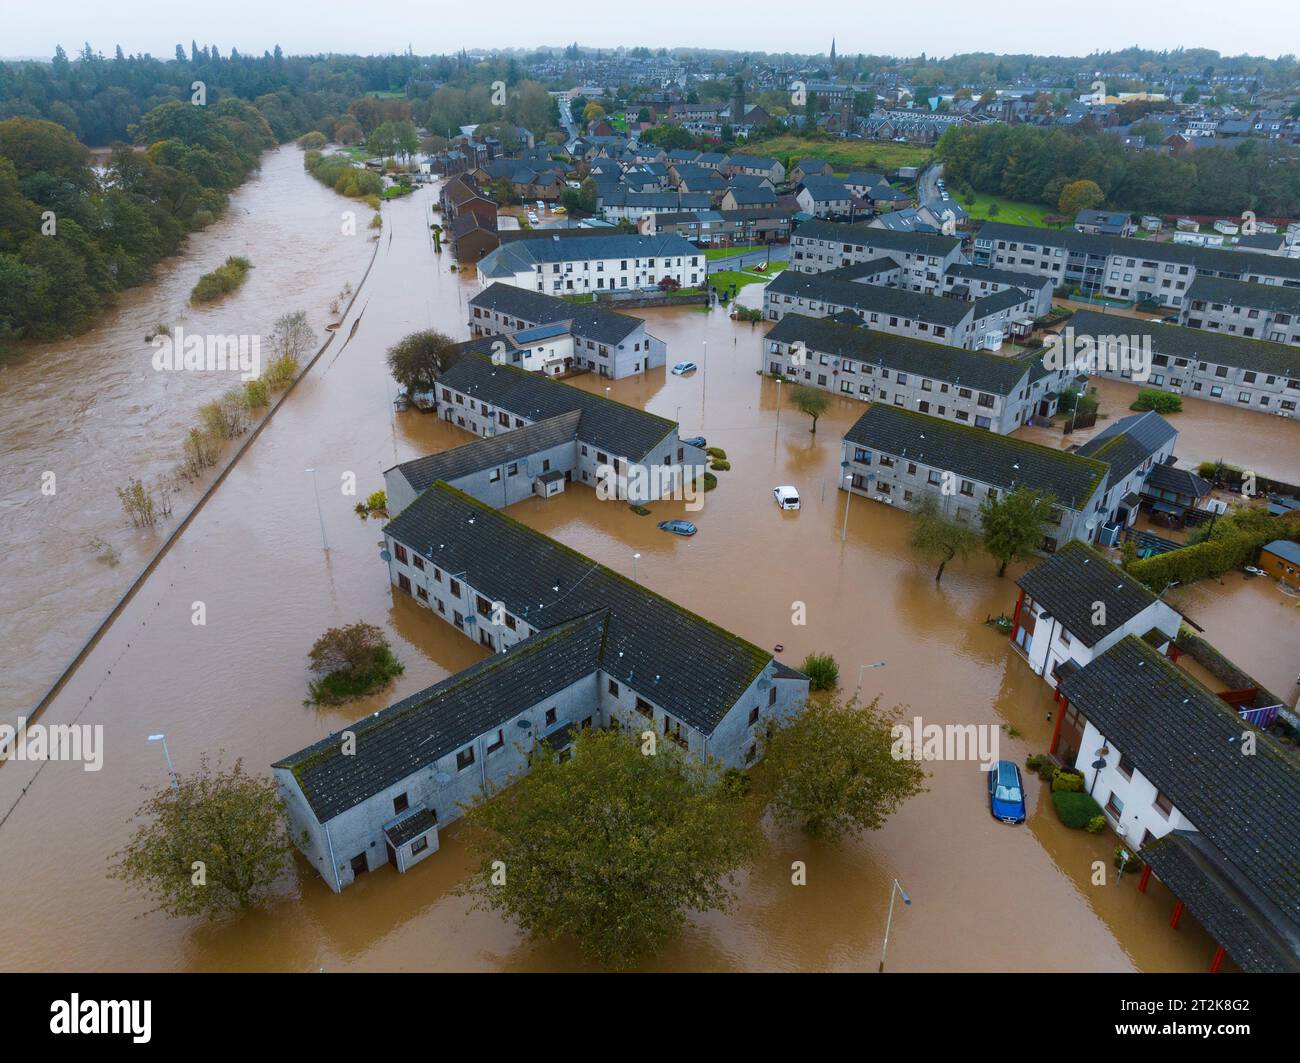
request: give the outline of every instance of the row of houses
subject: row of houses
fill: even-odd
[[[1043,296],[1017,287],[1005,287],[989,295],[972,296],[966,287],[966,296],[930,294],[905,286],[907,272],[891,258],[879,258],[860,264],[813,275],[786,270],[771,281],[764,289],[764,317],[778,322],[791,313],[811,317],[827,317],[884,332],[968,349],[999,348],[1007,337],[1025,336],[1032,330]]]
[[[636,235],[569,229],[565,233],[540,231],[535,238],[509,241],[479,260],[478,267],[480,285],[503,284],[551,295],[583,295],[602,292],[624,292],[651,289],[666,281],[684,289],[702,286],[708,266],[703,252],[681,236],[668,233]]]
[[[995,432],[961,417],[911,408],[905,400],[889,403],[881,395],[846,433],[842,440],[844,479],[840,488],[907,510],[924,495],[935,496],[951,518],[978,525],[980,503],[1023,487],[1053,495],[1054,515],[1040,548],[1047,554],[1074,540],[1113,545],[1125,527],[1133,525],[1141,509],[1164,505],[1182,512],[1207,504],[1210,485],[1174,465],[1177,431],[1153,411],[1122,418],[1077,451],[1060,450]]]
[[[1215,970],[1226,953],[1246,972],[1300,972],[1300,889],[1291,871],[1300,857],[1300,765],[1264,730],[1282,708],[1276,696],[1255,684],[1214,691],[1179,665],[1182,615],[1091,547],[1072,542],[1020,578],[1010,640],[1032,670],[1053,687],[1057,708],[1050,752],[1079,770],[1112,830],[1146,864],[1138,888],[1144,892],[1153,872],[1177,897],[1171,924],[1176,927],[1183,910],[1190,910],[1218,945],[1210,969]]]
[[[459,817],[464,806],[506,785],[529,767],[533,752],[541,743],[563,755],[580,728],[649,730],[693,757],[740,769],[757,760],[760,735],[769,722],[796,712],[807,698],[808,680],[768,652],[500,512],[491,504],[438,480],[405,505],[383,531],[390,583],[457,630],[494,651],[487,659],[274,763],[273,772],[290,819],[294,841],[333,891],[342,891],[360,875],[388,864],[402,873],[439,849],[439,830]]]
[[[973,263],[1029,274],[1051,280],[1054,287],[1077,287],[1087,295],[1153,303],[1183,311],[1194,302],[1206,303],[1209,290],[1203,288],[1201,297],[1193,297],[1192,286],[1198,279],[1219,278],[1282,291],[1272,294],[1286,305],[1300,311],[1300,260],[1147,240],[987,222],[974,237]],[[1228,293],[1240,301],[1224,303],[1231,318],[1235,306],[1248,312],[1238,318],[1239,335],[1243,335],[1251,311],[1260,308],[1237,291]],[[1268,340],[1263,319],[1250,335]],[[1206,307],[1188,316],[1205,322]]]

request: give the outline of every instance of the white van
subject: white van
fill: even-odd
[[[779,508],[783,510],[797,510],[801,508],[800,498],[796,488],[789,485],[774,487],[773,494]]]

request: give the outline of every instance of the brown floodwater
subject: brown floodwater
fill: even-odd
[[[145,789],[167,784],[162,751],[146,737],[163,731],[180,772],[219,750],[263,772],[271,761],[481,658],[482,649],[390,587],[378,555],[379,525],[357,519],[342,479],[355,472],[360,495],[380,487],[384,467],[469,438],[431,415],[394,413],[384,348],[408,332],[431,325],[466,336],[466,300],[478,283],[431,249],[426,225],[432,189],[388,205],[374,266],[343,331],[365,310],[354,340],[319,361],[53,702],[42,721],[104,724],[104,770],[84,773],[78,765],[10,763],[0,770],[1,968],[68,970],[556,970],[585,966],[569,945],[532,945],[495,914],[472,911],[458,894],[467,858],[452,826],[439,853],[404,876],[384,868],[336,896],[300,861],[270,909],[213,923],[148,915],[144,899],[104,875]],[[985,618],[1012,610],[1016,587],[985,557],[949,567],[941,585],[908,551],[906,515],[854,497],[842,542],[845,496],[836,490],[840,436],[862,408],[837,398],[816,432],[788,405],[779,411],[777,385],[758,376],[764,327],[732,323],[721,309],[644,311],[671,356],[701,362],[690,378],[656,372],[616,383],[577,377],[576,384],[678,419],[727,451],[732,464],[698,514],[661,502],[647,518],[577,487],[554,499],[522,501],[511,514],[622,572],[633,573],[649,586],[763,646],[783,645],[782,658],[796,665],[811,650],[834,653],[846,693],[861,681],[861,692],[934,722],[1002,725],[1001,756],[1016,760],[1046,747],[1052,728],[1050,691]],[[1115,839],[1063,829],[1036,777],[1026,780],[1030,822],[1020,829],[998,825],[987,812],[983,777],[974,763],[932,763],[928,792],[907,803],[881,830],[836,847],[809,842],[796,831],[768,829],[769,849],[741,879],[733,911],[702,915],[646,968],[657,970],[873,970],[878,963],[892,880],[899,879],[914,903],[895,912],[888,959],[892,970],[1204,970],[1214,946],[1193,919],[1169,930],[1170,894],[1157,883],[1141,896],[1134,876],[1092,885],[1093,861],[1107,861]],[[307,649],[326,626],[362,619],[384,625],[407,669],[390,691],[337,710],[304,708]],[[40,606],[22,657],[53,673],[85,610]],[[1234,657],[1258,674],[1296,628],[1263,633]],[[48,579],[74,586],[96,575],[96,563],[79,549]],[[277,249],[314,278],[327,258],[286,240]],[[656,531],[656,521],[680,514],[697,522],[700,534],[687,541]],[[782,514],[771,501],[772,486],[797,484],[805,508]],[[312,193],[286,172],[268,210]],[[56,438],[76,421],[51,415],[38,432]],[[36,546],[36,520],[5,517]],[[315,468],[328,549],[324,549],[309,467]],[[807,864],[807,886],[791,885],[792,862]],[[133,339],[155,314],[119,325]],[[193,602],[205,602],[207,625],[190,624]],[[279,298],[289,306],[308,301],[286,285]],[[173,416],[162,408],[141,415],[141,425]],[[806,604],[806,625],[791,623],[797,602]],[[366,253],[356,252],[352,278],[360,277]],[[276,180],[270,159],[260,182]],[[120,448],[107,431],[100,446]]]
[[[147,530],[134,530],[125,519],[115,489],[133,475],[151,484],[178,465],[181,442],[202,403],[241,383],[237,372],[158,372],[151,365],[156,348],[144,338],[159,323],[192,335],[268,335],[277,316],[303,309],[323,342],[330,300],[349,282],[356,285],[373,251],[368,235],[342,237],[340,212],[353,207],[302,171],[300,150],[289,146],[263,155],[261,170],[232,195],[227,214],[207,230],[191,236],[184,253],[161,264],[154,282],[127,291],[91,332],[63,342],[29,347],[0,362],[0,562],[6,575],[0,583],[0,640],[15,663],[0,688],[0,722],[32,707],[201,492],[192,484],[174,498],[174,516]],[[239,291],[199,309],[189,306],[189,294],[199,276],[233,255],[246,255],[255,266]],[[54,473],[54,494],[41,491],[45,472]]]

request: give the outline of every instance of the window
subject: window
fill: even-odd
[[[758,722],[760,713],[759,707],[752,708],[749,714],[748,720],[748,724],[752,725]]]
[[[638,696],[635,703],[636,710],[648,718],[653,718],[653,707],[646,701],[642,698]]]
[[[394,543],[394,555],[399,562],[404,564],[408,562],[408,558],[406,549],[402,544]]]
[[[1106,811],[1110,812],[1117,821],[1122,817],[1124,806],[1124,802],[1113,791],[1106,805]]]
[[[408,795],[404,792],[393,799],[393,808],[395,815],[407,810],[409,806],[409,800]]]
[[[546,710],[544,719],[547,726],[554,725],[557,721],[557,709],[553,707]]]
[[[411,855],[416,855],[428,848],[428,838],[426,834],[414,840],[411,844]]]
[[[503,748],[505,744],[503,729],[498,729],[495,739],[486,747],[487,753],[491,754]]]
[[[1154,803],[1155,808],[1167,819],[1171,817],[1174,807],[1171,800],[1162,792],[1158,791]]]
[[[474,764],[475,760],[475,753],[474,748],[470,746],[456,754],[457,771],[462,771]]]
[[[1125,754],[1121,754],[1117,767],[1120,774],[1127,780],[1131,780],[1134,769],[1133,761]]]

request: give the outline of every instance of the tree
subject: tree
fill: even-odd
[[[940,581],[946,564],[955,559],[969,556],[978,545],[979,538],[975,530],[965,523],[951,518],[946,515],[934,495],[926,494],[913,504],[911,511],[912,529],[910,544],[913,550],[925,557],[939,562],[935,578],[936,584]]]
[[[811,838],[835,841],[862,830],[877,830],[903,802],[924,790],[925,773],[919,761],[893,756],[894,725],[901,716],[901,709],[881,710],[876,699],[866,705],[833,697],[812,699],[801,712],[771,727],[763,743],[764,765],[760,776],[767,808],[778,822],[799,826]]]
[[[405,669],[394,656],[382,630],[373,624],[357,622],[342,627],[329,629],[317,639],[309,653],[312,671],[321,677],[309,684],[309,704],[335,704],[373,691],[384,686]]]
[[[598,103],[594,101],[588,101],[582,113],[584,123],[589,124],[605,118],[606,112],[604,108]]]
[[[980,503],[980,516],[984,547],[999,563],[998,576],[1002,578],[1010,561],[1030,556],[1041,544],[1044,536],[1044,527],[1053,517],[1054,496],[1049,492],[1040,491],[1021,485],[998,498],[989,495]]]
[[[815,434],[818,420],[830,406],[830,398],[826,393],[810,385],[799,385],[794,390],[791,400],[796,409],[812,418],[811,432]]]
[[[1062,189],[1058,201],[1058,210],[1068,218],[1074,218],[1082,210],[1093,209],[1101,205],[1105,198],[1103,191],[1097,183],[1091,180],[1083,179],[1066,184]]]
[[[397,382],[411,397],[417,392],[431,390],[439,374],[448,368],[455,353],[456,342],[446,335],[436,330],[423,330],[408,335],[388,349],[387,360],[390,371]]]
[[[290,841],[285,814],[272,779],[247,776],[239,759],[229,771],[212,767],[204,756],[194,774],[175,776],[175,785],[158,790],[142,804],[135,818],[150,817],[149,822],[139,824],[125,848],[117,853],[108,877],[126,881],[148,893],[161,910],[172,916],[218,915],[264,904],[274,884],[290,863]]]
[[[305,311],[298,311],[283,315],[274,322],[273,329],[269,339],[270,352],[277,358],[291,357],[296,362],[301,360],[315,345],[317,337],[315,332],[309,323]]]
[[[563,759],[542,742],[532,748],[530,770],[499,793],[485,796],[467,811],[461,833],[477,866],[462,889],[478,906],[510,917],[529,937],[545,940],[572,937],[584,953],[606,967],[624,968],[659,949],[687,923],[688,913],[728,909],[733,901],[732,878],[757,852],[757,831],[744,801],[725,784],[717,768],[685,755],[662,736],[651,746],[623,731],[577,730],[571,755]]]

